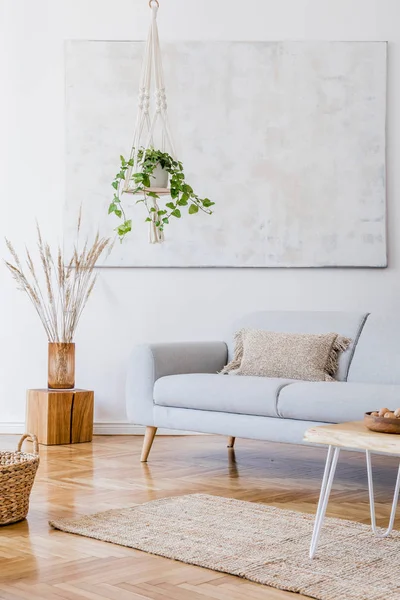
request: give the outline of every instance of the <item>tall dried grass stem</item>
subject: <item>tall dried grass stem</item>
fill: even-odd
[[[49,342],[68,343],[72,342],[81,316],[97,280],[96,265],[103,254],[107,256],[113,247],[109,238],[100,238],[98,231],[91,243],[86,238],[81,251],[79,247],[79,238],[82,216],[80,211],[78,216],[76,241],[72,250],[72,256],[67,258],[59,246],[53,257],[50,246],[43,239],[39,225],[37,223],[38,253],[38,259],[41,269],[37,269],[31,254],[26,247],[26,266],[25,271],[20,259],[11,242],[6,238],[6,244],[13,261],[5,261],[6,266],[17,284],[18,289],[26,292],[38,315],[46,332]]]

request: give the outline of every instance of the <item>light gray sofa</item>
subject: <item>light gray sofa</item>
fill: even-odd
[[[126,397],[129,422],[147,426],[141,459],[146,460],[158,427],[181,430],[219,434],[230,436],[232,445],[235,437],[294,443],[301,443],[306,429],[315,425],[363,419],[364,412],[383,407],[394,408],[400,406],[400,319],[366,313],[346,312],[271,312],[252,313],[233,324],[226,341],[148,344],[136,347],[129,362]],[[249,327],[279,332],[318,333],[336,332],[352,339],[350,347],[341,355],[336,382],[308,382],[286,379],[224,375],[217,374],[233,355],[233,333],[242,327]]]

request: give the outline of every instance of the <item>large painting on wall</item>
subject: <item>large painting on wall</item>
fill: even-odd
[[[212,217],[202,213],[168,225],[164,244],[149,245],[145,216],[133,195],[126,195],[125,207],[133,221],[133,231],[122,244],[117,243],[106,264],[110,266],[143,267],[386,267],[385,121],[386,117],[386,44],[374,42],[181,42],[162,45],[170,117],[178,156],[182,159],[189,184],[216,203]],[[142,42],[72,41],[66,43],[66,127],[67,147],[65,240],[71,239],[79,207],[82,202],[85,226],[99,228],[102,233],[112,233],[119,220],[106,214],[112,195],[111,183],[118,168],[120,154],[129,154],[132,137],[143,48]]]

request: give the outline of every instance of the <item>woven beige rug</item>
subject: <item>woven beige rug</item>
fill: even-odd
[[[326,518],[317,555],[312,561],[307,557],[313,525],[313,515],[294,512],[254,503],[201,494],[195,494],[158,500],[128,508],[108,511],[75,519],[62,519],[50,522],[53,527],[64,531],[115,543],[184,562],[235,575],[284,590],[296,592],[321,600],[400,600],[400,532],[394,532],[389,539],[375,539],[369,526],[339,519]]]

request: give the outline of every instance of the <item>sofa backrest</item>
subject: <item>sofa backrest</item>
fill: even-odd
[[[313,334],[335,332],[346,337],[351,338],[352,342],[347,351],[341,354],[339,362],[339,368],[336,378],[340,381],[346,381],[355,346],[365,323],[368,313],[352,312],[293,311],[264,311],[249,314],[237,320],[232,327],[230,338],[227,342],[229,360],[233,357],[234,345],[233,336],[235,332],[244,327],[249,328],[254,328],[277,332],[292,333],[309,333]]]
[[[400,321],[397,315],[391,315],[369,314],[357,344],[348,374],[348,381],[355,382],[393,384],[400,384]]]

